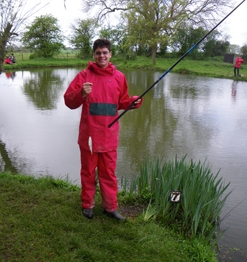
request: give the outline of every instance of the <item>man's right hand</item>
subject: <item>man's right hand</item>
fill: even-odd
[[[85,98],[87,96],[91,93],[93,84],[89,82],[87,82],[83,84],[81,93],[82,93],[83,98]]]

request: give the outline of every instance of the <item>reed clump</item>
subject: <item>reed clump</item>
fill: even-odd
[[[130,200],[144,201],[147,205],[146,209],[143,216],[144,220],[155,219],[161,222],[164,222],[167,226],[176,224],[176,229],[179,228],[180,232],[192,238],[197,238],[208,243],[214,238],[219,238],[219,231],[220,215],[225,202],[231,192],[226,192],[230,183],[225,185],[223,181],[219,176],[219,171],[214,175],[211,170],[210,166],[205,162],[195,162],[191,160],[187,162],[185,155],[180,161],[176,156],[174,160],[165,161],[161,159],[144,161],[140,169],[140,175],[134,178],[130,181],[123,181],[123,191],[126,197]],[[170,201],[171,191],[181,191],[180,202],[176,202]]]

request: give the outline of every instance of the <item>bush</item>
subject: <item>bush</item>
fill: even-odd
[[[155,161],[147,161],[141,166],[140,177],[134,177],[130,182],[130,187],[125,180],[124,189],[125,195],[130,199],[136,198],[150,201],[144,216],[145,220],[153,218],[171,225],[175,223],[180,225],[180,231],[192,238],[199,238],[208,243],[219,229],[220,216],[223,206],[230,193],[224,194],[230,183],[223,185],[222,178],[218,178],[219,171],[215,176],[211,171],[209,166],[204,162],[193,163],[192,159],[189,163],[185,163],[185,156],[179,161],[176,156],[174,161],[165,162],[159,159]],[[169,201],[169,197],[171,190],[177,190],[182,192],[181,203],[173,203]]]

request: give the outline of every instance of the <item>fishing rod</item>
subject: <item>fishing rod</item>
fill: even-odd
[[[135,106],[135,102],[139,99],[140,99],[148,92],[163,78],[182,60],[203,41],[206,37],[214,31],[224,20],[228,17],[241,5],[246,1],[244,0],[239,4],[226,16],[217,24],[206,34],[196,43],[176,62],[163,74],[159,77],[159,79],[154,82],[147,90],[136,99],[115,119],[108,125],[108,129],[109,128],[116,122],[126,113]]]

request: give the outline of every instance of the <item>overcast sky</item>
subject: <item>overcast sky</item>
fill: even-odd
[[[83,0],[66,0],[66,10],[64,4],[64,0],[51,0],[48,6],[43,9],[37,15],[51,14],[59,20],[59,24],[62,28],[65,35],[67,35],[70,31],[70,27],[71,23],[73,23],[75,19],[79,18],[84,19],[90,18],[90,15],[84,14],[81,9]],[[241,6],[232,13],[221,25],[218,29],[225,34],[230,36],[230,43],[242,46],[247,43],[247,2],[244,2]],[[243,0],[235,0],[235,7]]]

